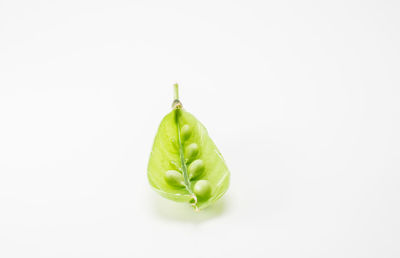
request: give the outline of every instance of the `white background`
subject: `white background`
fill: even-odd
[[[350,257],[400,258],[400,77],[400,1],[76,1],[8,1],[0,0],[0,258],[73,257],[92,258],[113,257]],[[183,106],[205,124],[225,158],[232,174],[230,191],[216,205],[196,215],[188,206],[163,199],[150,189],[146,175],[146,167],[156,129],[163,116],[171,110],[172,85],[179,81]]]

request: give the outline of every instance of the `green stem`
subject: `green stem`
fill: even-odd
[[[172,104],[172,108],[175,109],[180,109],[182,108],[182,104],[179,99],[179,90],[178,85],[176,82],[174,85],[174,100]]]
[[[178,85],[176,82],[174,85],[174,100],[179,100],[179,90]]]

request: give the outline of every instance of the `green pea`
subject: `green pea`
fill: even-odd
[[[203,173],[205,169],[205,166],[203,160],[197,159],[190,164],[188,168],[189,176],[190,179],[194,179],[200,177]]]
[[[199,148],[197,144],[195,143],[193,143],[189,145],[185,148],[185,156],[188,162],[189,162],[196,158],[196,157],[199,152]]]
[[[190,138],[192,131],[191,133],[191,129],[190,126],[186,124],[187,125],[182,126],[181,131],[180,129],[181,133],[181,138],[184,142],[185,141]]]
[[[211,192],[212,192],[211,186],[208,180],[200,180],[195,183],[194,188],[193,190],[196,195],[198,199],[202,200],[206,200],[207,199],[211,196]]]
[[[167,170],[165,174],[165,181],[170,185],[178,187],[184,187],[184,179],[182,175],[182,174],[175,170]]]

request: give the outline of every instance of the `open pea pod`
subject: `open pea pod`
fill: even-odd
[[[148,165],[148,179],[154,190],[164,197],[174,201],[190,203],[197,211],[210,205],[222,197],[227,190],[229,185],[230,173],[221,154],[214,143],[209,136],[205,127],[191,114],[184,110],[178,96],[178,85],[175,83],[175,99],[172,106],[172,111],[164,117],[159,126],[154,142]]]

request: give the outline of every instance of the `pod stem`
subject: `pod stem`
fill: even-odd
[[[174,100],[179,100],[179,87],[177,83],[176,83],[172,86],[174,86]]]
[[[174,99],[172,104],[172,108],[175,109],[181,109],[183,107],[182,104],[179,99],[179,87],[177,83],[176,83],[172,86],[174,86]]]

